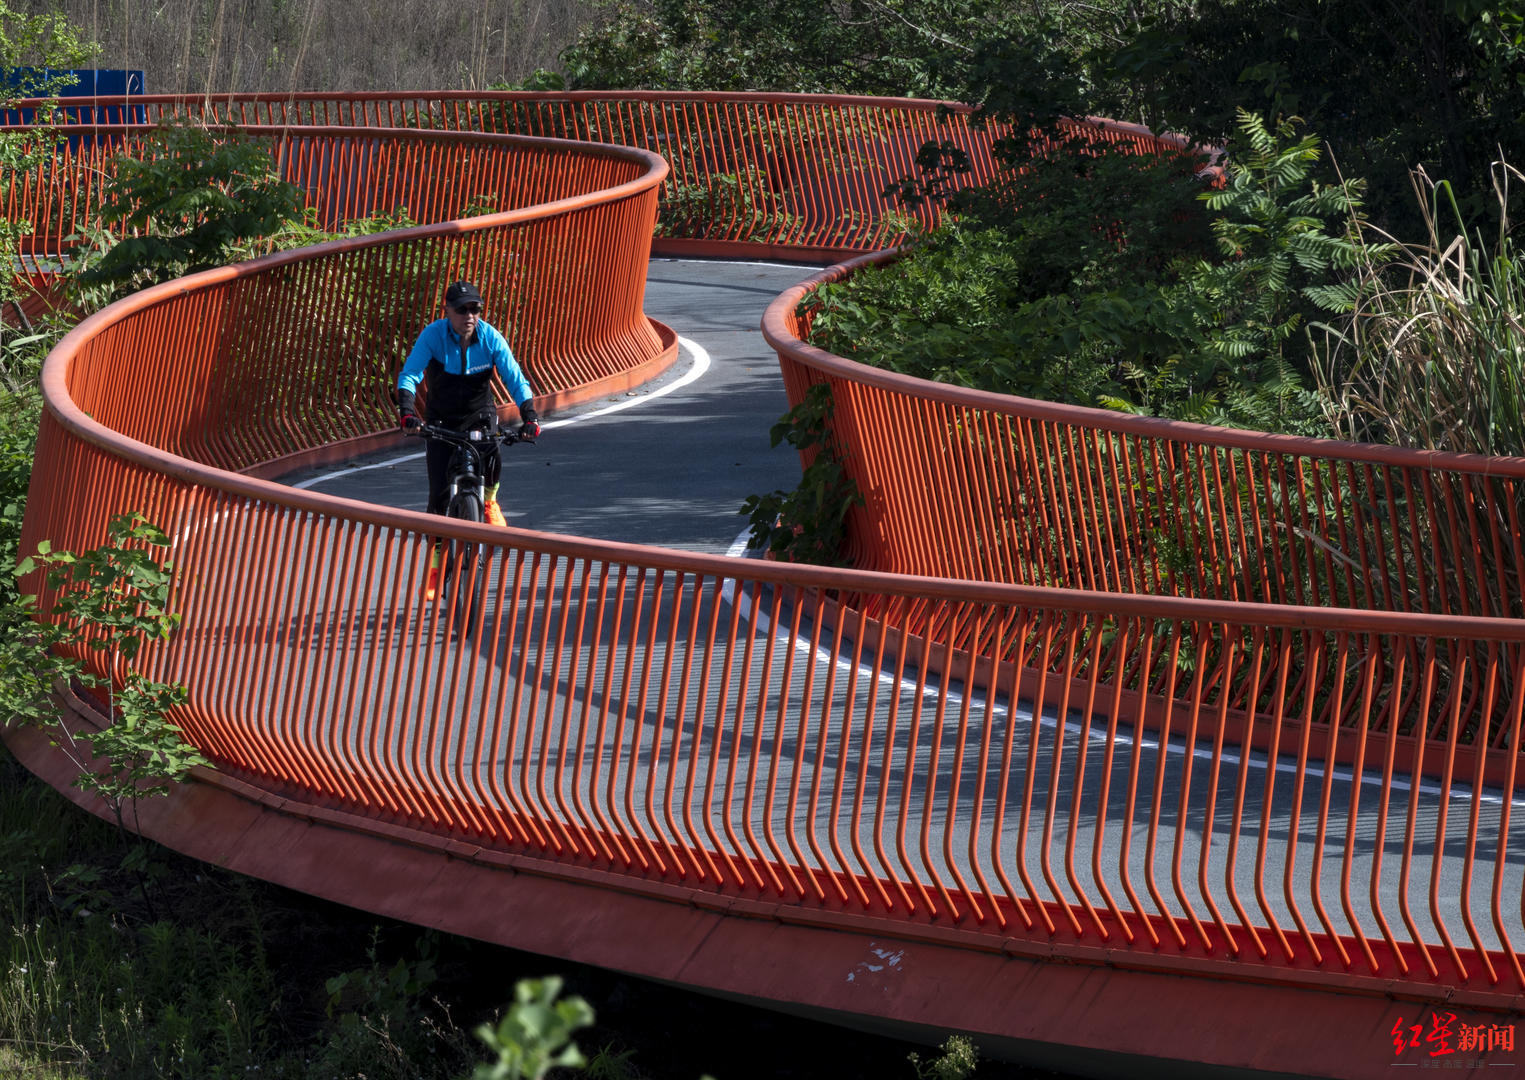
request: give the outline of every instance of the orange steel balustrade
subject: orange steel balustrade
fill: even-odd
[[[676,345],[670,332],[647,321],[642,309],[651,228],[664,162],[645,151],[510,136],[431,131],[248,127],[243,134],[267,142],[281,177],[298,185],[317,224],[331,228],[373,214],[399,215],[431,225],[343,242],[317,258],[312,252],[276,257],[259,274],[238,276],[200,293],[197,308],[165,306],[117,333],[143,335],[117,347],[121,358],[177,354],[209,324],[220,328],[197,382],[155,388],[153,410],[131,397],[96,398],[109,380],[86,374],[78,393],[92,413],[124,435],[225,468],[238,469],[390,428],[396,419],[391,386],[420,325],[437,316],[445,284],[470,277],[494,303],[494,320],[511,331],[514,348],[543,405],[625,386],[671,361]],[[85,227],[119,153],[136,151],[147,134],[143,128],[95,126],[93,141],[74,148],[61,141],[38,167],[14,180],[9,212],[35,224],[23,243],[29,251],[56,250],[64,237]],[[274,414],[251,414],[251,401]]]
[[[122,438],[86,416],[67,392],[91,353],[141,336],[111,332],[173,302],[196,308],[195,291],[126,302],[54,354],[46,380],[55,413],[44,427],[26,536],[77,549],[98,542],[110,513],[137,508],[168,528],[183,627],[140,657],[143,673],[189,688],[180,723],[223,772],[281,797],[598,873],[635,892],[674,883],[751,905],[790,904],[823,926],[870,916],[883,931],[982,950],[1029,949],[1149,968],[1357,989],[1476,1005],[1507,1004],[1525,985],[1514,941],[1522,933],[1518,864],[1508,865],[1515,755],[1487,750],[1464,773],[1448,740],[1437,810],[1419,803],[1421,762],[1399,767],[1390,742],[1369,750],[1364,736],[1401,707],[1453,728],[1461,687],[1498,708],[1519,736],[1525,629],[1518,622],[1102,594],[763,564],[457,524],[241,478]],[[492,598],[467,636],[447,608],[417,600],[431,533],[490,545]],[[1332,697],[1358,716],[1363,765],[1381,770],[1381,786],[1335,785],[1330,739],[1310,739],[1306,718]],[[1007,692],[973,695],[979,659],[956,645],[964,626],[993,630],[1011,649],[984,681]],[[1509,759],[1500,801],[1450,803],[1497,755]],[[1254,770],[1246,753],[1258,732],[1270,735],[1270,755],[1296,753],[1296,771]],[[878,607],[873,626],[861,609],[825,618],[822,598],[845,591]],[[1448,643],[1462,627],[1486,663],[1447,669]],[[1438,875],[1446,847],[1463,863],[1461,898],[1441,894]],[[918,634],[911,612],[929,602],[951,613],[939,635]],[[1129,735],[1152,710],[1165,733],[1152,745]],[[1169,735],[1195,746],[1212,723],[1210,747],[1174,760]],[[1216,668],[1203,660],[1212,642],[1230,643]],[[1390,680],[1379,675],[1380,655],[1399,657]],[[1295,840],[1317,821],[1310,853]],[[1247,710],[1232,691],[1253,685]]]
[[[830,433],[866,503],[850,511],[851,564],[884,572],[1255,603],[1457,615],[1457,639],[1446,647],[1450,666],[1487,664],[1486,647],[1468,642],[1469,617],[1519,619],[1525,615],[1521,523],[1525,460],[1438,453],[1212,428],[939,385],[861,365],[807,345],[811,292],[820,285],[896,256],[884,252],[833,267],[777,298],[764,319],[764,333],[777,349],[792,403],[816,383],[828,384],[834,405]],[[1382,738],[1395,733],[1407,761],[1415,754],[1414,737],[1456,738],[1469,762],[1484,741],[1492,751],[1518,746],[1495,701],[1458,689],[1457,707],[1428,726],[1412,696],[1375,725]],[[1364,724],[1353,702],[1327,699],[1314,715],[1320,727]],[[1507,766],[1499,756],[1487,775],[1496,783]],[[933,626],[950,614],[932,609],[926,615]],[[1393,657],[1385,657],[1384,680],[1391,684]],[[986,652],[989,640],[967,646]]]
[[[285,456],[377,430],[385,421],[386,352],[424,320],[444,281],[472,275],[504,296],[542,384],[604,377],[581,353],[651,358],[666,340],[638,314],[662,164],[646,152],[467,133],[293,127],[279,133],[282,166],[337,217],[395,207],[408,180],[434,217],[460,212],[433,159],[404,157],[457,146],[486,195],[528,169],[520,209],[277,255],[145,290],[84,321],[47,360],[44,416],[22,545],[80,549],[100,543],[112,513],[140,510],[168,531],[181,630],[139,654],[143,673],[187,685],[184,732],[228,777],[297,804],[458,841],[461,858],[533,857],[567,875],[639,895],[667,896],[677,883],[736,912],[975,950],[1508,1009],[1523,991],[1521,854],[1511,842],[1525,670],[1525,625],[1513,606],[1462,590],[1441,555],[1458,551],[1511,582],[1518,540],[1481,516],[1507,513],[1513,463],[1443,461],[1112,416],[934,386],[859,367],[799,344],[791,292],[767,320],[794,398],[813,380],[833,384],[836,433],[870,505],[854,522],[855,556],[879,569],[840,570],[753,562],[469,525],[292,489],[256,478]],[[486,546],[488,599],[462,628],[448,605],[417,600],[431,536]],[[1332,607],[1370,591],[1376,611]],[[1381,511],[1351,502],[1397,491]],[[1355,781],[1335,766],[1353,754]]]
[[[928,141],[951,143],[968,153],[971,170],[953,186],[981,183],[993,176],[992,142],[1010,132],[1006,125],[974,126],[969,106],[925,100],[818,95],[615,91],[546,93],[461,91],[411,95],[376,93],[326,94],[317,93],[69,99],[70,106],[89,105],[91,117],[155,122],[181,113],[212,123],[285,126],[344,125],[486,131],[566,138],[640,147],[662,155],[672,169],[664,183],[657,249],[683,253],[792,255],[810,259],[878,250],[899,238],[885,225],[885,213],[897,207],[883,194],[887,186],[913,173],[916,151]],[[1195,156],[1178,138],[1156,136],[1139,126],[1096,119],[1067,125],[1079,138],[1128,143],[1140,150]],[[928,225],[937,221],[937,209],[926,205],[901,210]]]

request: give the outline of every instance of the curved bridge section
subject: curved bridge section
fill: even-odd
[[[1116,1054],[1347,1076],[1387,1073],[1394,1022],[1428,1009],[1519,1012],[1522,856],[1512,817],[1525,662],[1512,463],[1445,461],[1142,421],[935,387],[855,366],[803,346],[792,293],[767,318],[791,394],[831,381],[838,437],[870,502],[853,528],[862,570],[788,566],[475,526],[299,491],[260,478],[388,436],[393,365],[449,280],[468,275],[510,301],[515,340],[537,386],[564,400],[643,375],[672,356],[672,334],[640,314],[645,266],[661,198],[683,206],[664,161],[647,149],[425,127],[423,119],[559,115],[564,133],[676,148],[725,171],[745,152],[819,170],[794,187],[857,222],[858,198],[898,162],[846,118],[779,130],[780,117],[862,117],[919,142],[921,103],[658,95],[448,97],[303,101],[220,100],[217,115],[282,122],[260,132],[325,217],[407,208],[421,227],[271,257],[146,290],[85,321],[47,361],[47,402],[23,543],[95,546],[114,512],[141,509],[169,532],[182,630],[138,659],[146,674],[188,686],[184,731],[217,765],[168,801],[144,807],[146,830],[178,847],[247,872],[432,926],[905,1031],[974,1030],[999,1050],[1073,1068],[1128,1072]],[[431,535],[487,551],[486,601],[468,615],[417,600]],[[836,250],[882,243],[877,218],[853,232],[738,234],[715,215],[703,243]],[[17,753],[63,788],[68,780],[38,735],[10,732]],[[56,161],[26,191],[77,191]],[[81,154],[139,134],[127,127],[91,129]],[[1499,575],[1464,588],[1454,558]],[[886,437],[929,430],[909,455]],[[930,400],[938,424],[910,424],[911,410]],[[49,221],[89,212],[59,196]],[[1140,999],[1167,1009],[1139,1023]],[[161,405],[141,406],[150,377]]]

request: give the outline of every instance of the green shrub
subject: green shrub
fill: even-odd
[[[769,494],[748,496],[739,512],[750,517],[749,547],[788,561],[840,566],[848,513],[854,506],[864,505],[860,491],[846,471],[831,440],[828,425],[832,409],[829,385],[818,384],[770,430],[771,443],[774,447],[785,441],[810,457],[798,487],[790,493],[779,489]]]
[[[233,132],[215,133],[183,118],[161,124],[138,156],[119,155],[95,223],[74,249],[70,287],[74,300],[89,311],[148,285],[228,263],[254,239],[270,236],[302,216],[301,190],[277,176],[269,153],[262,144]]]
[[[167,609],[174,569],[155,553],[169,544],[164,533],[137,514],[112,518],[104,546],[79,554],[53,550],[46,541],[14,567],[17,578],[45,569],[48,587],[57,591],[51,613],[61,620],[17,627],[2,646],[7,668],[0,682],[0,715],[9,723],[24,723],[49,729],[51,739],[79,766],[75,785],[98,796],[111,808],[120,830],[126,829],[125,814],[136,812],[140,799],[165,794],[193,768],[211,763],[184,740],[169,714],[187,698],[183,687],[149,680],[129,666],[145,642],[169,637],[181,618]],[[64,727],[52,703],[52,689],[60,680],[105,690],[111,724],[93,733]],[[77,657],[88,651],[103,653],[103,671],[89,669]],[[90,762],[91,755],[104,760],[104,769]]]
[[[482,1024],[476,1033],[496,1059],[478,1066],[473,1074],[473,1080],[542,1080],[553,1067],[580,1069],[588,1063],[572,1039],[572,1033],[593,1023],[594,1011],[580,995],[561,999],[562,978],[553,976],[542,979],[520,979],[515,987],[515,1000],[496,1024]]]
[[[1354,298],[1348,278],[1361,261],[1381,255],[1359,235],[1359,181],[1323,188],[1310,175],[1320,152],[1312,135],[1296,140],[1289,124],[1270,131],[1259,118],[1245,114],[1223,189],[1204,192],[1175,157],[1131,157],[1071,140],[1045,152],[1029,172],[1010,174],[977,190],[944,196],[956,219],[916,243],[906,258],[816,290],[804,303],[812,343],[845,356],[924,378],[998,392],[1262,430],[1318,435],[1327,429],[1313,384],[1305,329],[1313,319],[1347,310]],[[939,188],[933,176],[912,187],[918,193]]]
[[[978,1062],[978,1051],[972,1039],[963,1035],[952,1035],[941,1045],[939,1055],[929,1061],[923,1062],[919,1054],[913,1052],[909,1056],[909,1060],[919,1080],[966,1080],[975,1073]]]

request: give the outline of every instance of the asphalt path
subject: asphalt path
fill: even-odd
[[[770,447],[769,429],[788,408],[776,357],[759,332],[761,313],[778,294],[812,274],[813,268],[795,265],[654,259],[650,267],[645,308],[648,315],[673,327],[684,341],[677,362],[658,379],[630,392],[555,414],[537,443],[505,448],[500,504],[510,525],[542,531],[724,554],[747,525],[739,510],[747,496],[795,486],[799,478],[799,458],[789,446]],[[422,511],[428,498],[422,453],[390,451],[353,462],[348,468],[311,470],[284,478],[285,482],[374,503]]]
[[[1196,916],[1214,939],[1213,910],[1229,922],[1362,932],[1380,940],[1375,893],[1394,934],[1439,943],[1438,920],[1467,948],[1466,914],[1483,947],[1497,947],[1500,929],[1520,943],[1524,804],[1515,798],[1506,859],[1497,862],[1503,793],[1397,782],[1381,821],[1377,777],[1314,769],[1296,786],[1294,758],[1228,754],[1214,771],[1207,749],[1120,728],[1109,756],[1104,714],[1033,717],[1030,703],[965,693],[957,683],[924,690],[924,720],[908,722],[907,681],[891,672],[848,669],[793,596],[751,590],[735,581],[599,580],[596,592],[627,596],[620,628],[574,599],[594,569],[499,552],[487,583],[507,615],[499,638],[472,643],[488,674],[469,688],[373,638],[353,643],[380,658],[379,673],[406,690],[395,745],[432,744],[441,776],[463,758],[472,790],[457,794],[485,802],[504,775],[535,777],[518,790],[540,818],[597,825],[585,810],[622,785],[655,857],[664,842],[815,870],[834,864],[885,882],[937,881],[956,902],[961,889],[1103,904],[1101,886],[1125,908]],[[757,329],[764,307],[811,270],[778,264],[653,260],[645,308],[679,333],[683,352],[669,373],[636,391],[557,415],[538,444],[506,451],[503,502],[511,523],[532,529],[716,553],[737,553],[745,496],[795,484],[800,464],[791,449],[770,447],[767,431],[787,407],[776,361]],[[427,492],[421,455],[392,453],[287,478],[287,482],[391,506],[422,509]],[[634,729],[594,733],[569,720],[636,667],[655,689],[630,708]],[[727,702],[697,674],[717,670],[744,647],[771,659]],[[707,625],[717,607],[745,611],[744,638],[728,653],[695,646],[691,627]],[[548,625],[579,654],[542,664]],[[851,715],[866,729],[852,740],[828,730],[826,718]],[[1477,860],[1469,895],[1462,874],[1470,829]],[[508,579],[523,581],[534,603],[507,602]],[[1504,925],[1495,928],[1487,903],[1496,889],[1503,899]],[[723,818],[756,824],[753,835],[729,836]],[[888,817],[868,813],[848,824],[850,807],[889,806]],[[595,664],[590,642],[625,642]],[[683,821],[651,809],[677,798]],[[1413,821],[1413,862],[1405,864],[1403,834]],[[1245,809],[1237,835],[1232,824],[1236,798]],[[563,785],[544,784],[552,760]],[[636,609],[649,613],[649,627],[634,626]],[[1278,947],[1271,937],[1237,947]],[[1110,776],[1104,808],[1100,777]]]

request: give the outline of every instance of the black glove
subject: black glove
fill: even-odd
[[[518,431],[520,439],[533,439],[539,437],[541,429],[538,420],[538,415],[532,406],[527,404],[520,407],[521,424]]]
[[[399,421],[401,429],[405,432],[410,432],[422,426],[422,422],[416,414],[412,412],[403,412],[399,414]]]

